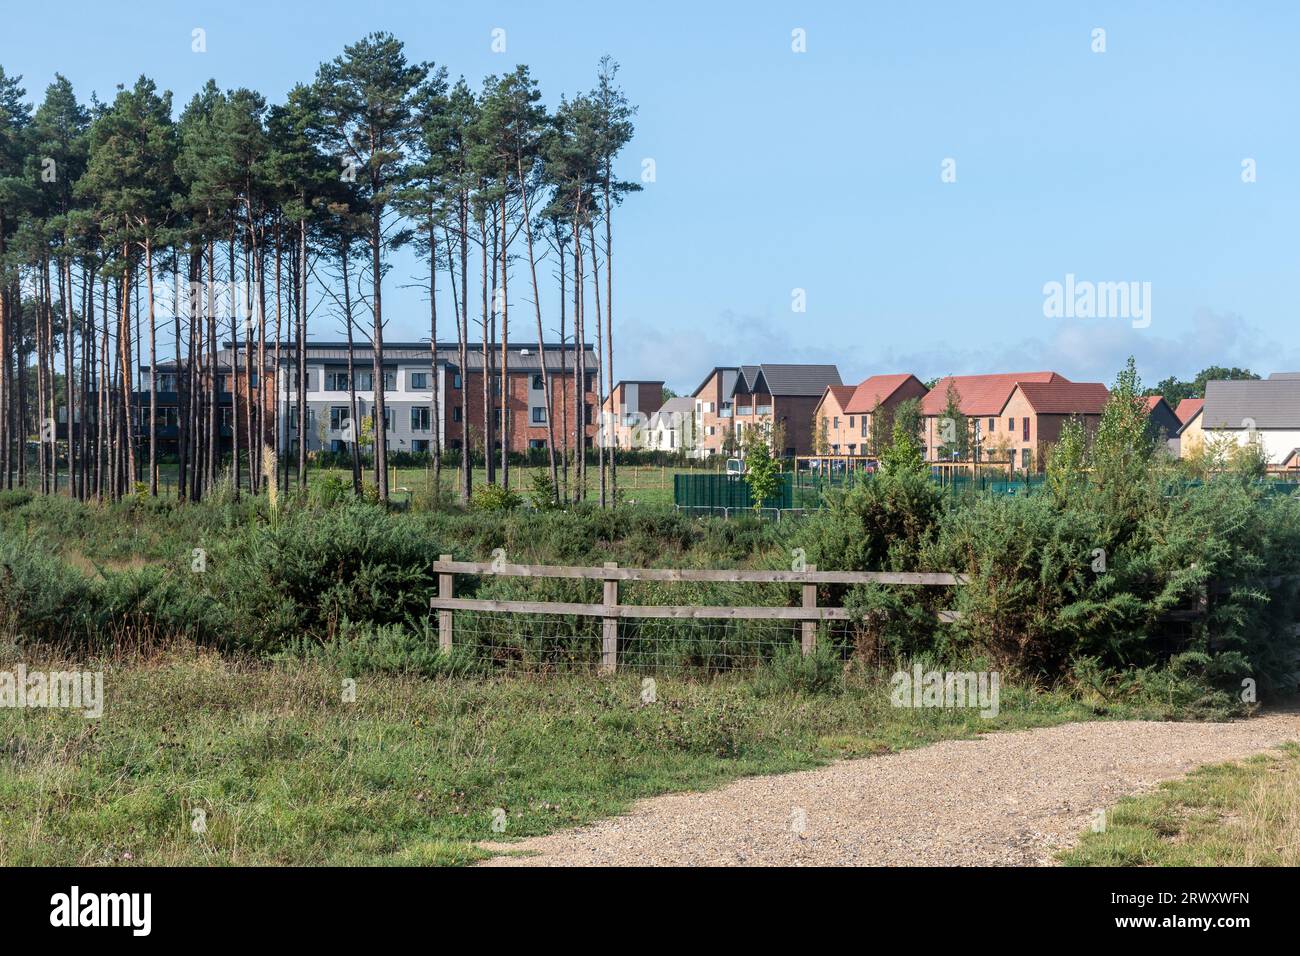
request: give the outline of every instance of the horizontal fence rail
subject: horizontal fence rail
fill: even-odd
[[[751,569],[660,569],[620,567],[612,562],[600,567],[511,564],[502,561],[484,562],[454,561],[451,555],[444,555],[432,566],[439,579],[439,594],[430,601],[431,611],[438,611],[439,648],[449,652],[454,648],[454,611],[575,616],[603,618],[601,670],[612,673],[618,666],[618,621],[631,619],[724,620],[756,620],[802,622],[801,648],[806,655],[816,647],[818,622],[852,620],[851,612],[843,608],[817,605],[818,584],[854,585],[861,584],[952,587],[967,583],[967,576],[939,572],[818,571],[814,564],[798,571]],[[796,584],[801,586],[801,606],[734,606],[634,604],[620,602],[619,583],[623,581]],[[454,597],[455,574],[529,578],[602,580],[602,603],[462,598]],[[946,623],[960,619],[956,611],[939,611],[939,620]]]

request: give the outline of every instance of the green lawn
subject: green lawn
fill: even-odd
[[[668,466],[622,465],[618,467],[618,487],[625,501],[653,505],[671,505],[673,501],[673,477],[676,472],[687,470]],[[409,489],[412,494],[428,498],[432,489],[432,468],[395,468],[390,470],[390,484],[393,489]],[[510,469],[510,487],[525,496],[532,489],[533,474],[549,474],[549,466],[536,467],[512,465]],[[175,464],[160,464],[159,469],[160,494],[170,497],[174,493],[178,470]],[[309,484],[330,473],[349,480],[350,470],[337,468],[320,468],[313,464],[308,469]],[[443,470],[442,485],[448,494],[456,494],[458,470],[452,466]],[[588,467],[587,486],[589,496],[595,499],[599,493],[599,469],[593,465]],[[473,479],[475,486],[486,482],[486,469],[474,468]],[[405,493],[393,490],[394,501],[403,501]],[[34,470],[29,476],[28,486],[34,488],[36,479]],[[60,489],[65,489],[66,473],[60,472]],[[570,483],[576,481],[575,472],[570,470]],[[246,486],[247,472],[242,476]],[[688,473],[699,474],[698,469]]]
[[[1200,768],[1184,779],[1165,783],[1150,793],[1122,800],[1108,814],[1104,831],[1085,833],[1078,847],[1061,855],[1063,864],[1078,866],[1300,866],[1300,746],[1288,743],[1277,751],[1245,760]]]
[[[475,842],[541,834],[618,812],[636,798],[664,792],[715,787],[739,776],[808,768],[838,757],[865,756],[989,730],[1044,725],[1093,716],[1093,708],[1055,696],[1005,689],[1001,716],[988,721],[963,711],[893,709],[885,681],[859,681],[841,694],[810,696],[782,692],[760,697],[740,678],[699,683],[659,678],[656,703],[643,706],[640,674],[604,679],[585,673],[551,679],[439,680],[378,676],[358,677],[355,704],[343,701],[342,674],[314,665],[255,666],[188,652],[137,665],[106,667],[104,716],[96,722],[66,711],[0,709],[0,865],[355,864],[461,864],[484,856]],[[493,833],[493,813],[505,810],[506,832]],[[205,813],[206,830],[194,832],[195,810]]]

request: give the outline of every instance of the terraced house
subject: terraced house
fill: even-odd
[[[813,430],[814,413],[828,387],[842,385],[838,370],[835,365],[791,364],[740,365],[731,394],[732,422],[736,445],[742,448],[747,430],[756,426],[764,427],[775,443],[773,453],[784,456],[807,455],[813,452],[815,441]]]
[[[873,444],[877,433],[886,435],[892,426],[893,414],[902,401],[923,398],[927,392],[925,385],[913,374],[903,373],[871,376],[855,386],[829,386],[815,410],[815,445],[814,454],[862,456],[878,453]],[[875,415],[882,416],[878,427],[874,419]]]

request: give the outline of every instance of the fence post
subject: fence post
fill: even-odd
[[[817,621],[805,620],[802,625],[802,653],[807,656],[815,650],[817,637]],[[817,585],[813,583],[804,583],[802,587],[802,606],[806,609],[817,607]],[[816,571],[816,564],[810,564],[805,567],[807,571],[812,572]]]
[[[617,668],[617,652],[618,618],[616,613],[611,616],[609,611],[617,608],[619,596],[618,579],[607,577],[603,583],[603,602],[607,612],[603,620],[601,672],[606,673],[614,673]],[[604,562],[604,568],[613,569],[618,567],[617,562]]]
[[[441,652],[451,652],[453,644],[453,613],[451,609],[439,609],[439,646]],[[449,572],[439,572],[438,597],[448,599],[453,597],[453,574]],[[454,558],[451,554],[440,554],[440,560],[447,563]]]

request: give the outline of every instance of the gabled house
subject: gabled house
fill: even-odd
[[[764,364],[740,367],[732,393],[734,435],[738,446],[743,446],[746,430],[757,426],[769,429],[770,440],[775,440],[774,454],[786,457],[811,454],[814,447],[813,423],[814,413],[828,386],[842,384],[835,365],[791,364]]]
[[[814,429],[813,454],[856,455],[859,439],[853,438],[854,428],[850,423],[846,409],[854,392],[854,387],[846,385],[829,385],[814,410]]]
[[[636,381],[622,380],[617,383],[602,404],[602,414],[597,436],[598,443],[603,445],[607,442],[617,449],[629,449],[640,447],[639,443],[645,441],[645,430],[651,416],[661,408],[664,402],[663,393],[664,381]]]
[[[957,376],[941,378],[920,402],[923,421],[923,438],[927,460],[939,460],[949,432],[941,423],[948,406],[950,388],[955,390],[958,408],[967,421],[983,420],[985,425],[992,423],[992,430],[970,426],[971,447],[975,453],[995,434],[1003,429],[998,428],[998,420],[1018,383],[1065,383],[1069,380],[1053,371]],[[1008,447],[1015,443],[1007,432]]]
[[[1211,381],[1207,383],[1205,402],[1201,415],[1201,424],[1206,440],[1227,439],[1239,444],[1255,443],[1260,446],[1271,465],[1280,466],[1300,448],[1300,378],[1279,377],[1262,380]]]
[[[1043,382],[1021,382],[1014,386],[998,416],[976,419],[977,448],[984,461],[1009,461],[1019,468],[1043,470],[1046,459],[1046,450],[1060,438],[1065,423],[1073,418],[1081,421],[1087,433],[1095,433],[1110,394],[1103,383]]]
[[[1198,453],[1204,447],[1203,413],[1204,399],[1185,399],[1179,402],[1176,412],[1181,421],[1178,433],[1178,453],[1181,458],[1188,458]]]
[[[1179,433],[1182,427],[1182,422],[1174,410],[1161,395],[1145,397],[1148,428],[1148,435],[1155,441],[1165,446],[1173,457],[1178,457],[1180,444]]]
[[[694,399],[688,396],[673,398],[665,401],[659,410],[650,415],[645,431],[645,440],[642,446],[649,450],[692,453],[696,443],[695,428]]]
[[[856,430],[856,436],[850,442],[856,442],[861,454],[879,454],[880,449],[874,447],[876,434],[887,435],[892,428],[894,413],[901,403],[910,399],[920,401],[928,392],[923,382],[910,372],[872,376],[857,385],[847,407],[850,431]],[[874,419],[878,413],[882,417],[878,427]]]
[[[698,458],[704,458],[724,453],[732,433],[732,402],[731,397],[739,372],[739,367],[714,367],[692,394],[695,419],[695,447],[690,456]]]

